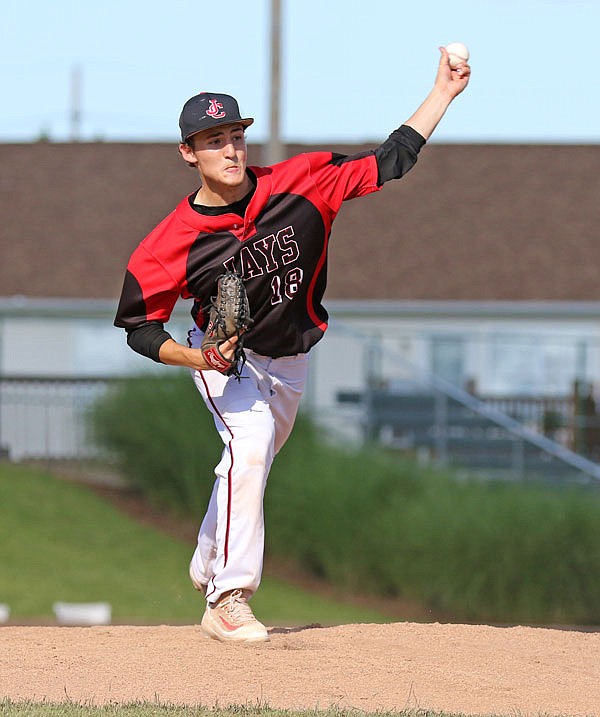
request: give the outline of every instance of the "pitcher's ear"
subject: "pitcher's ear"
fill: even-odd
[[[192,146],[187,142],[179,144],[179,150],[180,154],[184,160],[189,166],[193,167],[197,167],[198,161],[194,153]]]

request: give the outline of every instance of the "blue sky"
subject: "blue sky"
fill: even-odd
[[[379,141],[409,116],[429,91],[435,74],[439,44],[463,40],[471,50],[472,79],[468,90],[453,104],[432,139],[439,142],[600,142],[600,82],[595,62],[599,46],[600,0],[475,0],[418,2],[400,0],[283,0],[283,42],[281,127],[284,141]],[[34,140],[43,132],[58,142],[70,139],[71,76],[78,67],[82,78],[81,140],[177,141],[177,119],[184,100],[202,90],[229,92],[237,97],[244,113],[257,118],[247,138],[260,143],[267,138],[269,117],[269,0],[228,0],[222,3],[145,0],[22,2],[4,0],[0,5],[0,61],[2,88],[0,142],[18,142]]]

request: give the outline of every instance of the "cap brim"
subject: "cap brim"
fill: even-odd
[[[191,137],[195,135],[208,130],[217,127],[229,125],[242,125],[244,129],[248,127],[254,123],[254,118],[244,118],[237,120],[231,120],[226,118],[221,122],[216,122],[209,127],[198,131],[192,132],[185,137],[183,141],[187,141]]]

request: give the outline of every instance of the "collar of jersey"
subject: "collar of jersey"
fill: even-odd
[[[240,216],[230,212],[214,216],[200,213],[194,210],[190,205],[188,195],[181,201],[176,210],[179,219],[189,226],[197,230],[209,232],[230,231],[240,239],[246,238],[255,233],[254,222],[269,196],[271,187],[271,177],[270,168],[248,167],[247,172],[255,185],[255,189],[239,226],[231,220],[231,216]]]

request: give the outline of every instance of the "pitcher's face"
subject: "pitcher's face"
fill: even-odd
[[[217,192],[220,185],[227,190],[240,186],[246,182],[247,151],[244,132],[244,128],[239,124],[230,124],[202,131],[190,137],[189,144],[180,144],[180,151],[184,159],[189,163],[196,165],[201,176],[203,184]]]

